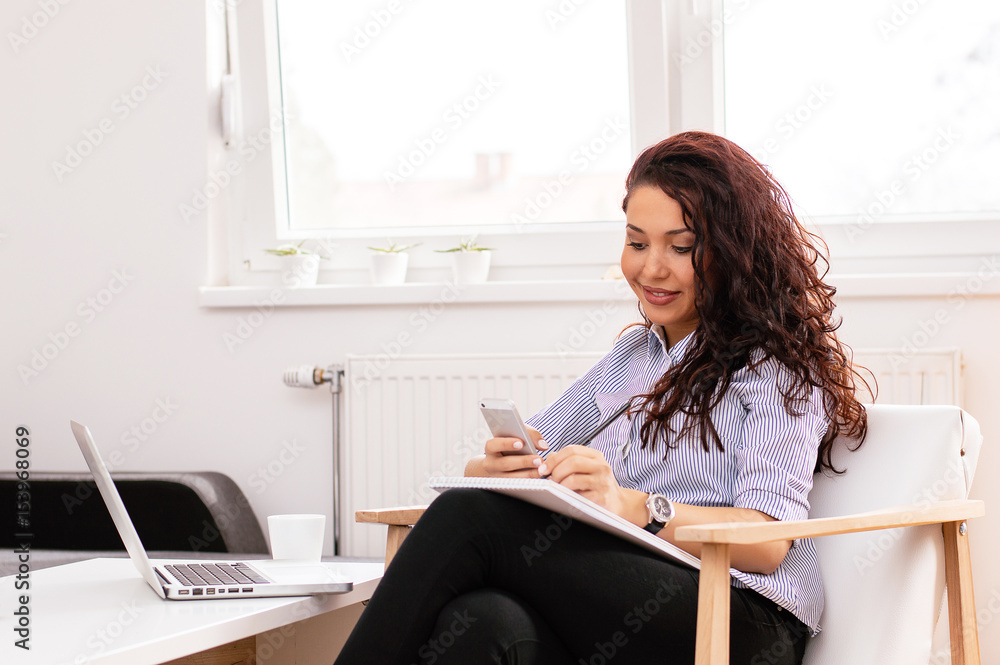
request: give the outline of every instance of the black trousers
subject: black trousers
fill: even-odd
[[[380,665],[476,665],[482,663],[531,663],[557,665],[691,664],[694,660],[698,573],[594,528],[519,500],[482,490],[450,490],[437,497],[401,546],[337,660],[337,665],[376,663]],[[749,665],[790,665],[800,663],[809,631],[797,618],[751,590],[731,589],[731,663]]]

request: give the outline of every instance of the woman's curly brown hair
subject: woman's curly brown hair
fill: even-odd
[[[816,245],[827,246],[798,222],[786,192],[757,160],[729,140],[704,132],[683,132],[645,150],[636,161],[627,178],[623,209],[627,211],[630,195],[639,187],[657,187],[680,204],[687,225],[696,235],[691,256],[696,277],[696,303],[700,320],[685,358],[662,376],[649,393],[638,397],[647,418],[640,431],[644,447],[656,441],[678,440],[668,435],[695,432],[707,451],[710,439],[721,451],[723,445],[709,415],[730,385],[734,372],[753,364],[751,354],[758,350],[782,363],[791,377],[790,385],[781,387],[786,412],[799,414],[814,388],[821,390],[830,427],[819,448],[816,469],[837,472],[831,461],[832,440],[841,433],[862,442],[867,432],[866,412],[856,397],[857,380],[869,387],[852,365],[850,349],[835,336],[840,322],[833,319],[835,288],[823,282],[830,265]],[[682,431],[674,433],[668,421],[678,413],[686,414]]]

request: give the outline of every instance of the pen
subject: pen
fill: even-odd
[[[587,446],[603,431],[629,408],[632,400],[629,399],[603,422],[587,435],[576,445]],[[541,477],[544,478],[549,478],[549,474]]]
[[[575,445],[588,445],[613,422],[627,410],[631,404],[631,400],[628,400],[618,409],[594,430],[590,433],[580,442]]]

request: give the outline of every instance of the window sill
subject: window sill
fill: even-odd
[[[463,304],[628,301],[635,297],[622,280],[540,280],[536,281],[493,281],[477,284],[457,285],[453,283],[433,282],[390,285],[321,284],[316,286],[295,288],[259,286],[200,287],[199,305],[203,307],[214,308],[272,306],[287,307],[318,306],[372,306],[418,304],[438,302]],[[900,297],[967,297],[1000,295],[1000,279],[994,279],[998,273],[984,268],[974,272],[868,274],[832,275],[827,281],[838,288],[837,298]]]
[[[560,281],[494,281],[476,284],[434,283],[407,283],[399,285],[384,285],[320,284],[315,286],[298,288],[253,286],[201,287],[199,305],[207,308],[273,306],[371,306],[434,303],[517,303],[619,301],[635,298],[626,283],[619,280],[564,280]]]

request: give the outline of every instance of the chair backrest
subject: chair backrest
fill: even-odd
[[[945,583],[941,526],[925,526],[833,536],[816,539],[826,596],[821,634],[811,641],[803,665],[842,665],[846,663],[869,663],[909,665],[929,663],[935,623],[940,612]],[[834,464],[847,472],[839,476],[817,475],[810,496],[810,517],[836,516],[916,503],[967,498],[983,440],[976,420],[956,406],[868,405],[869,433],[862,447],[851,453],[852,440],[835,441]]]

